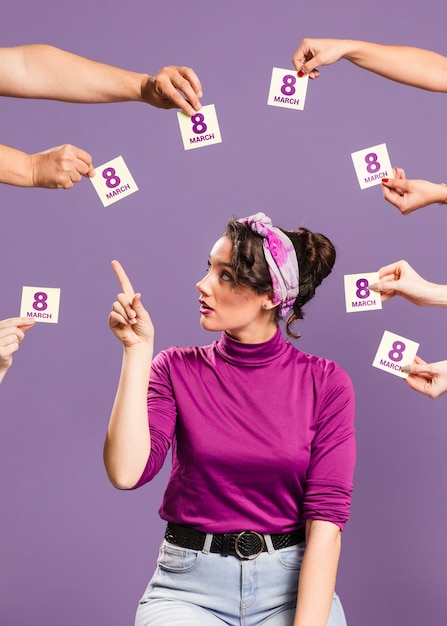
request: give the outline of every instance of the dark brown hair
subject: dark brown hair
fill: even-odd
[[[316,289],[325,277],[329,275],[335,262],[336,254],[334,246],[327,237],[319,233],[315,233],[305,228],[300,228],[296,231],[289,231],[281,229],[289,238],[292,242],[297,256],[300,276],[299,281],[299,294],[295,301],[293,308],[286,321],[286,330],[288,335],[294,338],[299,338],[299,334],[292,331],[291,326],[296,320],[303,319],[302,307],[314,296]],[[236,284],[250,287],[258,294],[268,293],[272,292],[272,283],[268,267],[263,251],[263,237],[253,232],[249,226],[232,219],[227,225],[224,235],[230,239],[233,245],[231,265],[236,275]],[[278,307],[274,308],[275,321],[279,322]]]

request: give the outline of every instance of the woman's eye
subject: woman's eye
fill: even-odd
[[[228,272],[227,271],[223,271],[221,274],[221,278],[226,281],[232,281],[233,279],[232,275]]]

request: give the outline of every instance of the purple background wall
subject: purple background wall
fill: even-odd
[[[300,349],[336,359],[351,374],[357,391],[358,464],[352,518],[346,529],[338,585],[351,626],[445,624],[446,415],[444,398],[435,402],[410,390],[400,379],[370,367],[383,330],[387,329],[420,342],[420,355],[431,361],[446,359],[445,311],[419,308],[396,298],[380,311],[347,315],[344,309],[343,274],[375,270],[399,258],[407,258],[421,274],[434,281],[445,282],[446,209],[434,206],[405,218],[382,200],[380,187],[360,191],[349,153],[386,141],[393,165],[405,166],[409,177],[445,180],[445,95],[426,93],[386,81],[343,62],[323,70],[320,80],[310,83],[303,113],[266,106],[271,67],[291,67],[290,58],[303,36],[334,36],[420,46],[445,52],[445,3],[440,0],[401,3],[316,0],[312,3],[257,0],[223,3],[137,0],[64,3],[54,1],[4,0],[2,7],[2,46],[43,41],[121,67],[153,73],[164,64],[186,64],[195,68],[204,84],[203,104],[215,103],[224,143],[188,152],[183,150],[175,112],[164,112],[136,103],[85,106],[4,98],[0,101],[2,142],[32,152],[69,142],[88,150],[98,165],[122,154],[141,191],[105,209],[87,179],[66,192],[1,187],[1,286],[0,319],[19,314],[22,285],[61,287],[60,324],[39,324],[29,332],[0,392],[0,625],[5,626],[131,625],[136,604],[152,572],[163,527],[156,513],[168,472],[138,492],[120,493],[108,483],[102,463],[102,445],[119,372],[121,348],[107,328],[107,315],[118,288],[109,260],[119,257],[142,295],[156,326],[156,348],[208,342],[214,338],[200,329],[195,283],[203,275],[209,250],[229,218],[263,210],[277,223],[291,228],[303,225],[326,233],[337,245],[339,257],[333,274],[320,289],[301,326]]]

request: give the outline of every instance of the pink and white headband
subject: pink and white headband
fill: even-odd
[[[272,282],[273,292],[273,304],[279,305],[279,314],[281,318],[285,317],[293,307],[295,300],[299,293],[299,268],[295,249],[289,237],[278,228],[273,226],[270,218],[261,212],[237,221],[250,227],[252,231],[263,238],[263,251],[269,270]]]

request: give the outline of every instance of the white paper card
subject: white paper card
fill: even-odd
[[[273,67],[272,74],[267,104],[269,105],[300,110],[304,109],[309,77],[306,75],[301,78],[297,77],[296,70],[284,69]]]
[[[380,293],[374,292],[369,289],[369,285],[379,281],[379,275],[377,271],[372,273],[355,274],[345,275],[344,279],[346,311],[351,312],[382,309],[382,302]]]
[[[90,179],[102,202],[103,206],[107,206],[137,191],[138,188],[122,156],[119,156],[114,159],[98,167],[95,167],[95,176]]]
[[[58,323],[60,299],[60,288],[54,288],[23,286],[22,291],[22,297],[21,302],[20,317],[28,317],[37,322],[54,323]]]
[[[215,106],[212,104],[204,106],[196,113],[190,117],[186,113],[182,112],[177,113],[184,149],[188,150],[222,142],[222,140]]]
[[[388,331],[384,331],[384,333],[372,365],[377,368],[388,372],[405,379],[409,374],[401,371],[401,366],[412,364],[420,344]]]
[[[386,145],[387,144],[383,143],[363,150],[351,153],[353,163],[361,189],[364,189],[376,185],[381,185],[381,178],[393,178],[393,173],[392,168]]]

